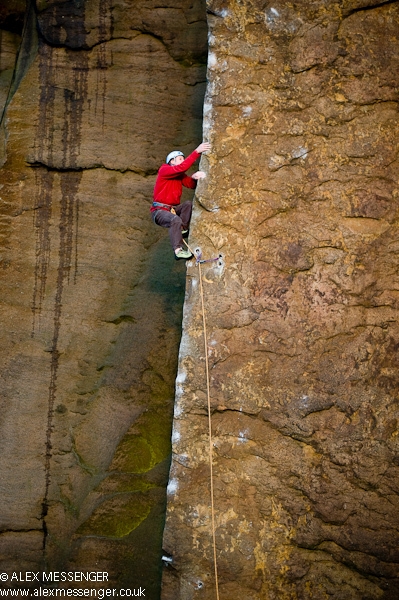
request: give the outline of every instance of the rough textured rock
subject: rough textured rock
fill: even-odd
[[[2,341],[0,348],[1,373],[0,478],[0,570],[76,569],[108,571],[112,584],[147,588],[146,597],[159,598],[161,540],[170,449],[170,432],[184,284],[185,266],[174,261],[165,231],[154,227],[148,213],[156,171],[171,147],[193,148],[200,141],[205,77],[206,34],[205,11],[202,3],[183,0],[160,8],[156,2],[94,0],[61,2],[48,0],[27,11],[27,19],[3,129],[6,142],[1,173],[0,270]],[[2,34],[2,73],[12,71],[18,33]]]
[[[214,455],[216,546],[221,599],[292,599],[393,600],[399,597],[398,511],[399,507],[398,410],[398,170],[399,2],[372,1],[208,1],[210,35],[209,82],[205,106],[205,130],[214,150],[202,166],[209,171],[208,183],[199,189],[190,246],[200,245],[206,259],[223,253],[223,261],[202,265],[208,336]],[[174,447],[164,544],[174,563],[164,573],[163,600],[215,599],[209,493],[208,436],[203,338],[198,267],[191,263],[188,274],[173,434]]]

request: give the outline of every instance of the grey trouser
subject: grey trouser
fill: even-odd
[[[179,247],[183,247],[182,233],[182,229],[188,229],[191,217],[192,207],[192,201],[187,201],[179,205],[173,206],[173,207],[177,214],[174,214],[169,211],[160,209],[153,212],[152,217],[155,224],[164,227],[169,228],[169,234],[171,245],[174,250]]]

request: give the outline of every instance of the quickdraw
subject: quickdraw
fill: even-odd
[[[196,264],[202,264],[211,262],[215,262],[221,259],[223,255],[219,254],[218,257],[217,257],[209,259],[202,259],[202,251],[198,248],[197,247],[194,251],[194,255],[196,258]]]

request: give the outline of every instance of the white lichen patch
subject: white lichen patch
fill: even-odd
[[[186,467],[188,467],[190,463],[190,459],[188,455],[185,453],[183,454],[176,454],[175,457],[175,461],[182,465]]]
[[[209,46],[214,45],[216,41],[216,37],[210,32],[208,32],[208,44]]]
[[[305,159],[308,155],[308,149],[303,147],[298,147],[300,148],[294,149],[291,153],[292,159],[301,158]]]
[[[174,412],[174,417],[176,418],[180,417],[183,413],[184,412],[183,408],[180,403],[175,403]]]
[[[203,106],[203,117],[208,116],[211,114],[213,106],[210,102],[205,102]]]
[[[184,392],[184,389],[182,385],[177,383],[175,389],[176,399],[180,399]]]
[[[248,433],[249,433],[247,429],[243,430],[245,431],[240,431],[238,436],[238,440],[241,444],[242,443],[248,442],[248,436],[247,438]]]
[[[217,64],[218,63],[217,58],[215,53],[211,52],[209,52],[208,57],[208,68],[210,69],[214,68]]]
[[[180,384],[184,383],[187,377],[187,373],[184,371],[179,371],[176,378],[176,384]]]
[[[274,25],[275,21],[279,19],[280,15],[280,14],[277,9],[276,9],[272,7],[266,11],[265,14],[265,23],[270,26]]]
[[[173,428],[172,435],[172,443],[173,445],[178,443],[180,441],[181,437],[181,435],[179,431],[178,432],[178,427],[177,423],[175,423]]]
[[[175,478],[170,480],[167,486],[167,494],[170,495],[175,495],[177,492],[179,488],[179,484],[177,478],[176,480]]]
[[[188,356],[192,353],[190,352],[191,348],[191,342],[190,338],[186,332],[184,330],[181,340],[180,344],[179,357],[179,362],[184,356]]]

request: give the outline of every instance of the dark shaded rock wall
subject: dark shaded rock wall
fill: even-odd
[[[190,246],[200,245],[206,258],[224,254],[224,265],[203,264],[213,418],[216,543],[221,599],[395,599],[399,597],[398,509],[399,473],[398,424],[398,290],[398,175],[399,3],[374,1],[208,1],[210,35],[209,82],[205,106],[205,129],[214,150],[202,166],[209,171],[208,181],[199,189]],[[169,490],[165,547],[173,557],[173,567],[165,570],[163,600],[215,599],[210,511],[206,390],[198,266],[189,265],[173,435],[174,451]]]
[[[3,165],[4,149],[4,130],[5,110],[7,103],[11,96],[13,84],[15,69],[18,53],[21,43],[21,37],[26,6],[24,0],[10,0],[0,5],[0,145],[0,165]]]
[[[0,114],[3,114],[3,110],[5,106],[12,82],[12,77],[18,49],[20,42],[21,36],[15,33],[4,30],[0,30],[1,35],[0,38],[0,108],[2,112]]]
[[[111,584],[147,588],[147,597],[158,598],[162,526],[170,448],[170,435],[185,269],[173,259],[165,231],[154,227],[148,213],[156,173],[167,152],[176,145],[188,151],[200,142],[205,78],[206,34],[205,11],[201,2],[179,1],[159,9],[157,2],[38,1],[22,40],[24,62],[14,71],[16,85],[3,122],[5,145],[4,165],[1,171],[0,272],[1,279],[0,412],[0,570],[76,569],[109,571]],[[1,69],[9,82],[21,30],[1,35],[2,58]],[[28,53],[24,52],[29,41],[36,37]]]

